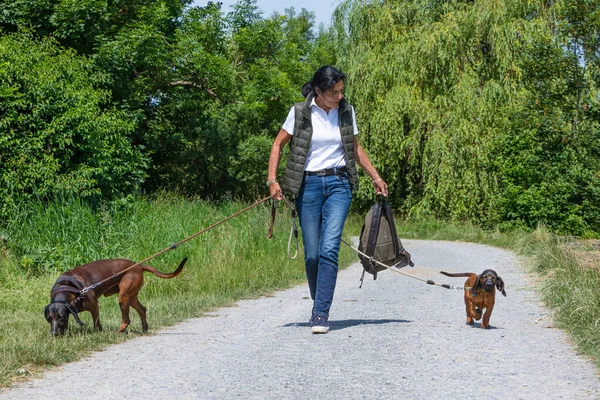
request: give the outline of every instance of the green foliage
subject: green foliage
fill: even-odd
[[[164,82],[155,93],[146,112],[148,129],[143,132],[142,140],[152,156],[150,176],[145,186],[150,192],[162,188],[218,199],[234,197],[252,199],[267,192],[264,185],[270,146],[292,104],[301,98],[300,89],[326,52],[319,49],[331,44],[324,42],[315,42],[311,31],[315,15],[304,10],[298,14],[291,8],[286,14],[263,18],[254,1],[240,1],[231,13],[223,15],[218,4],[212,3],[200,8],[191,8],[185,12],[182,25],[175,33],[169,64],[173,66],[162,78]]]
[[[97,46],[118,34],[123,30],[128,30],[130,26],[143,24],[152,25],[159,31],[166,32],[172,31],[176,25],[176,19],[180,17],[185,6],[192,2],[188,0],[163,0],[159,2],[155,2],[144,0],[118,0],[114,1],[100,0],[84,0],[80,1],[68,0],[49,1],[45,0],[0,0],[0,28],[7,32],[21,32],[30,31],[38,37],[55,36],[63,46],[75,49],[80,54],[94,53]]]
[[[250,198],[258,198],[265,195],[264,190],[264,167],[265,159],[268,160],[273,140],[271,136],[252,136],[241,142],[236,150],[236,157],[231,157],[229,165],[230,175],[238,182],[240,192],[245,194]]]
[[[109,92],[95,88],[107,80],[105,75],[94,71],[88,60],[67,50],[61,50],[52,39],[34,41],[26,36],[14,34],[0,36],[0,87],[3,94],[0,110],[0,211],[5,212],[18,196],[45,199],[57,192],[78,194],[87,197],[105,196],[109,198],[121,197],[137,190],[144,176],[145,160],[138,147],[132,146],[130,141],[134,126],[124,113],[107,106]]]
[[[532,265],[536,271],[542,275],[541,296],[544,302],[550,306],[553,312],[552,317],[557,326],[567,331],[580,352],[589,356],[598,364],[600,357],[600,338],[598,334],[598,324],[600,320],[600,295],[598,291],[600,284],[600,273],[596,250],[596,263],[591,265],[581,261],[590,258],[585,256],[586,251],[582,249],[582,242],[568,241],[538,229],[533,236],[532,246],[535,250],[531,252]]]
[[[166,189],[217,200],[228,198],[253,198],[266,192],[264,185],[268,158],[267,143],[277,132],[291,105],[300,98],[300,88],[317,66],[334,61],[331,40],[313,34],[314,14],[303,9],[298,14],[293,8],[265,19],[255,0],[241,0],[228,15],[222,12],[220,3],[209,2],[206,7],[185,8],[189,0],[146,1],[142,0],[96,0],[48,2],[44,0],[1,0],[0,36],[5,44],[0,70],[3,78],[0,88],[0,100],[8,99],[2,111],[2,130],[10,132],[2,138],[5,184],[1,190],[4,201],[20,191],[43,198],[54,192],[80,192],[85,196],[125,196],[140,187],[150,192]],[[12,80],[25,81],[36,75],[37,82],[20,86]],[[26,91],[29,104],[16,106]],[[35,141],[19,142],[20,137],[37,137]],[[43,108],[44,114],[28,110]],[[25,49],[20,56],[17,47]]]
[[[598,86],[593,71],[597,70],[598,38],[594,33],[600,29],[598,9],[583,1],[574,6],[570,2],[515,1],[499,2],[431,2],[427,0],[388,2],[347,0],[336,11],[335,31],[342,66],[349,76],[348,97],[356,105],[363,144],[390,186],[392,204],[409,216],[467,220],[492,226],[525,226],[531,228],[542,222],[557,232],[593,236],[600,232],[598,205],[600,153],[597,133],[600,128]],[[370,192],[360,191],[356,206],[371,204]]]
[[[252,199],[264,194],[269,145],[293,103],[301,99],[300,88],[320,65],[339,65],[348,75],[347,96],[356,107],[362,144],[390,186],[390,201],[401,213],[414,218],[439,218],[471,222],[499,228],[522,227],[533,229],[541,222],[556,232],[591,237],[600,233],[600,146],[599,53],[600,8],[596,2],[581,0],[550,2],[525,0],[466,2],[434,2],[423,0],[393,2],[346,0],[335,10],[335,28],[315,30],[313,12],[291,8],[265,18],[256,0],[241,0],[226,14],[216,1],[201,7],[187,7],[189,0],[56,1],[38,0],[0,0],[0,165],[0,200],[5,213],[16,193],[45,198],[56,192],[80,193],[88,197],[123,197],[141,188],[149,193],[166,190],[217,200],[233,198]],[[365,177],[352,207],[363,210],[374,201],[371,185]]]
[[[554,37],[548,29],[532,35],[532,40],[523,46],[523,54],[518,61],[522,76],[519,98],[519,108],[514,110],[508,129],[497,137],[494,165],[500,170],[499,219],[505,221],[522,221],[529,227],[541,221],[555,231],[582,236],[595,236],[600,230],[600,219],[598,190],[600,186],[600,142],[598,138],[600,123],[596,110],[600,105],[597,88],[587,70],[592,63],[579,48],[588,48],[589,44],[568,37],[575,29],[576,22],[563,20],[560,14],[566,3],[557,4],[558,22],[568,31]],[[574,46],[568,46],[565,41],[578,41]]]

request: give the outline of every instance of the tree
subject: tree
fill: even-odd
[[[192,0],[163,0],[159,2],[144,0],[118,0],[114,1],[100,0],[0,0],[0,29],[6,32],[20,32],[29,31],[37,37],[54,36],[61,45],[75,50],[80,54],[94,54],[103,42],[117,36],[122,30],[126,30],[132,25],[140,24],[153,25],[157,30],[167,35],[177,27],[177,21],[186,5],[190,4]]]
[[[19,197],[47,198],[57,192],[77,194],[89,198],[115,198],[136,192],[145,175],[146,161],[139,148],[130,144],[135,124],[123,113],[109,106],[110,93],[96,88],[105,83],[107,76],[95,71],[89,61],[70,50],[62,50],[53,39],[37,41],[26,35],[11,34],[0,36],[0,91],[3,95],[0,105],[0,202],[3,211]]]
[[[241,1],[230,14],[223,15],[219,5],[214,3],[187,11],[174,37],[169,64],[173,66],[163,80],[166,84],[158,90],[148,116],[148,128],[144,134],[144,142],[152,155],[152,169],[145,188],[152,191],[162,187],[217,199],[229,197],[252,199],[264,194],[267,163],[272,142],[292,104],[301,99],[300,88],[309,77],[315,64],[321,62],[319,48],[311,31],[315,15],[304,10],[298,14],[292,8],[284,15],[275,15],[265,19],[255,5],[256,1]]]
[[[24,40],[39,60],[46,61],[33,71],[42,74],[41,65],[49,66],[55,58],[73,59],[73,70],[53,78],[52,88],[64,85],[74,90],[90,90],[89,102],[62,99],[74,110],[92,120],[113,116],[112,138],[136,151],[135,166],[130,170],[143,171],[147,162],[147,178],[141,187],[148,192],[167,189],[216,200],[229,197],[252,198],[263,194],[270,144],[293,102],[300,99],[300,88],[323,59],[332,60],[331,43],[313,36],[314,14],[302,9],[298,14],[292,7],[283,14],[264,18],[255,0],[240,0],[231,13],[224,15],[218,2],[209,2],[206,7],[185,8],[189,0],[148,1],[144,0],[88,0],[75,4],[70,0],[51,2],[44,0],[0,0],[3,10],[0,14],[0,38],[7,35],[1,32],[11,32],[12,40]],[[41,125],[10,126],[14,134],[6,139],[6,149],[21,135],[41,135]],[[139,185],[143,175],[136,172],[132,177],[133,186],[121,179],[113,179],[110,187],[113,194],[130,193],[133,187]],[[30,66],[25,60],[12,56],[11,60],[17,63],[7,72],[20,79]],[[78,130],[89,129],[81,118],[64,128],[63,135],[78,135]],[[94,153],[94,149],[75,139],[69,154]],[[48,169],[44,193],[51,191],[51,175],[61,168]],[[43,102],[54,98],[50,92],[38,93],[35,101]],[[86,156],[77,156],[69,166],[70,172],[79,161],[89,167]],[[13,88],[8,84],[0,93],[3,98],[12,98]],[[27,110],[16,110],[13,123]],[[92,191],[98,188],[93,179],[88,182]],[[100,153],[104,151],[102,141],[96,144]],[[41,146],[35,149],[38,158],[43,151]],[[117,191],[117,183],[123,183],[124,187]],[[85,137],[98,138],[97,132]],[[112,127],[109,123],[94,128]],[[104,189],[97,193],[108,194]]]
[[[565,34],[582,23],[565,22],[573,18],[573,8],[588,16],[593,7],[574,6],[570,3],[516,0],[507,2],[357,1],[348,0],[338,7],[335,22],[337,45],[342,58],[342,65],[349,75],[348,96],[356,105],[365,146],[391,187],[391,202],[409,215],[470,220],[494,226],[521,225],[532,227],[543,221],[558,232],[582,234],[591,230],[599,231],[597,210],[590,204],[598,204],[598,155],[595,134],[599,122],[594,111],[598,104],[597,86],[590,78],[584,79],[572,49],[585,49],[587,55],[599,54],[592,32],[598,32],[597,17],[585,19],[588,41],[569,47]],[[357,205],[369,203],[368,192],[360,192]]]

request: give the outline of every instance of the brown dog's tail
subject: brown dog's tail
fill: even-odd
[[[180,274],[188,258],[186,256],[180,263],[176,270],[170,273],[164,273],[159,271],[155,268],[147,265],[142,265],[143,270],[151,273],[158,277],[162,278],[167,279],[175,277]]]
[[[450,273],[442,271],[439,272],[442,274],[451,277],[477,277],[477,274],[473,273]]]

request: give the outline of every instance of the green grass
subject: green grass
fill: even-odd
[[[0,232],[0,388],[20,379],[27,379],[45,369],[78,359],[94,351],[142,334],[138,315],[132,310],[132,324],[127,335],[119,335],[120,314],[115,296],[100,299],[100,313],[104,332],[90,332],[91,320],[89,313],[80,314],[87,327],[81,329],[71,321],[70,333],[64,337],[52,338],[41,311],[49,301],[49,290],[60,273],[82,263],[103,258],[121,257],[139,261],[244,208],[246,204],[232,202],[218,207],[205,202],[185,200],[179,197],[165,195],[153,200],[139,199],[94,210],[76,199],[66,199],[50,204],[28,204],[15,211]],[[226,306],[245,298],[253,298],[296,285],[305,281],[301,249],[297,260],[287,259],[286,252],[290,223],[289,211],[280,203],[274,238],[265,238],[271,211],[267,205],[261,205],[148,262],[162,271],[172,271],[183,257],[190,257],[180,277],[165,281],[148,274],[139,299],[147,306],[150,332],[205,313],[217,307]],[[559,240],[542,228],[532,233],[518,231],[507,233],[488,231],[469,224],[430,221],[406,222],[397,220],[397,228],[402,238],[470,241],[503,247],[528,257],[532,266],[543,278],[542,293],[545,300],[553,308],[556,322],[571,334],[580,351],[591,356],[600,365],[599,341],[600,277],[597,269],[583,268]],[[363,216],[351,215],[345,227],[345,237],[359,235]],[[342,245],[339,265],[346,266],[357,259],[352,250]]]

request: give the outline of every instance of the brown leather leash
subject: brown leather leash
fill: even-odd
[[[237,216],[265,202],[274,197],[274,195],[271,195],[262,199],[216,223],[215,223],[176,243],[171,244],[169,247],[162,250],[125,269],[106,278],[101,281],[84,288],[79,291],[79,296],[75,299],[74,303],[76,303],[84,298],[88,291],[94,289],[100,285],[154,258],[176,248],[181,245],[198,236],[212,229]],[[271,235],[272,233],[272,229],[270,229]]]

